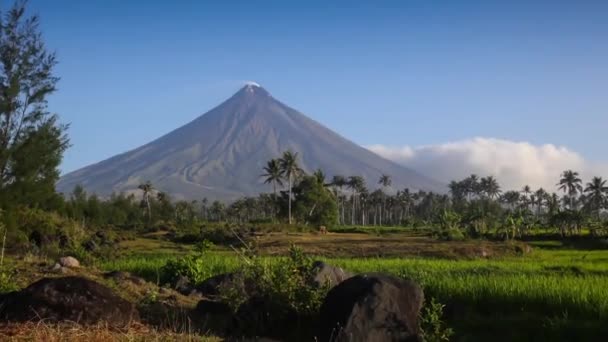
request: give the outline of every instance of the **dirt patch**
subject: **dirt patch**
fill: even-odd
[[[286,255],[291,244],[296,244],[309,254],[330,257],[411,257],[460,258],[492,258],[518,254],[517,243],[507,243],[478,240],[458,241],[444,241],[422,236],[413,236],[405,233],[376,236],[367,234],[349,233],[329,233],[324,235],[305,233],[270,233],[256,239],[258,248],[261,253],[267,255]]]

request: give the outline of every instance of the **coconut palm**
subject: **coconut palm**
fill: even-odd
[[[384,188],[390,187],[392,183],[391,176],[390,176],[386,174],[382,174],[379,179],[378,184],[379,184]],[[382,193],[383,197],[382,204],[382,208],[380,212],[379,218],[379,222],[381,226],[382,224],[382,220],[386,205],[386,194]]]
[[[350,176],[347,183],[349,189],[351,189],[352,193],[351,197],[352,205],[351,220],[351,224],[355,225],[355,207],[357,192],[365,188],[365,182],[363,178],[359,176]]]
[[[279,162],[280,163],[281,175],[288,179],[288,190],[289,194],[288,201],[288,221],[291,226],[292,223],[291,207],[292,201],[292,191],[293,181],[302,173],[302,169],[298,165],[298,152],[285,151]]]
[[[277,192],[277,185],[283,186],[282,179],[283,181],[282,175],[281,164],[278,159],[270,159],[262,171],[266,172],[259,177],[265,177],[264,184],[272,184],[273,188],[273,192],[276,198]]]
[[[531,187],[529,185],[525,185],[522,190],[521,192],[522,194],[521,198],[522,204],[526,209],[528,209],[529,203],[529,196],[531,195],[532,191]]]
[[[542,211],[543,204],[545,201],[547,197],[547,193],[541,186],[534,194],[536,199],[537,211],[537,216],[540,216]]]
[[[608,190],[607,181],[599,177],[593,177],[591,181],[585,187],[584,191],[587,195],[587,198],[589,202],[594,204],[597,215],[598,221],[601,217],[601,211],[607,203],[608,199]]]
[[[579,177],[579,173],[571,170],[567,170],[562,173],[561,178],[558,184],[558,189],[563,191],[568,194],[569,198],[569,205],[570,209],[574,209],[574,201],[577,194],[583,192],[582,181]]]
[[[341,175],[335,175],[332,180],[332,186],[337,187],[340,193],[342,192],[342,188],[346,185],[347,185],[347,181],[345,177]],[[337,195],[337,196],[339,200],[340,207],[340,211],[341,223],[345,225],[344,212],[344,198],[345,197],[340,194]]]
[[[493,199],[499,196],[501,192],[501,189],[499,184],[495,177],[491,176],[487,176],[489,177],[482,178],[480,181],[480,189],[485,195],[491,199]]]
[[[506,191],[501,197],[501,201],[505,203],[509,206],[511,210],[514,210],[517,204],[519,203],[520,199],[520,193],[516,191]]]
[[[147,209],[148,219],[149,223],[151,220],[151,210],[150,195],[151,193],[154,189],[150,181],[146,181],[146,182],[139,185],[137,188],[143,192],[143,200],[145,203]]]
[[[313,172],[313,175],[319,183],[325,186],[326,185],[325,180],[326,182],[326,176],[323,170],[319,168]]]

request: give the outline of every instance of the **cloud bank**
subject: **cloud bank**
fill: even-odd
[[[365,146],[370,150],[386,158],[413,169],[437,180],[447,183],[451,180],[459,180],[473,173],[480,176],[493,175],[498,179],[503,189],[520,189],[526,184],[535,188],[542,187],[550,191],[556,191],[556,184],[562,171],[570,169],[580,172],[585,184],[593,176],[599,176],[608,177],[608,163],[594,163],[586,160],[579,154],[567,148],[550,144],[536,145],[526,142],[520,142],[491,138],[476,137],[476,138],[442,144],[413,147],[407,146],[399,147],[379,145]]]

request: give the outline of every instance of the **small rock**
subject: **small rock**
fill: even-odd
[[[65,257],[63,257],[59,259],[59,264],[64,267],[73,268],[78,268],[80,267],[80,263],[79,262],[76,258],[69,256]]]

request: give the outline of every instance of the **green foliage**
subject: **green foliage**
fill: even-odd
[[[420,321],[423,340],[426,342],[440,342],[449,341],[451,336],[454,334],[453,330],[446,325],[442,318],[443,316],[443,310],[445,306],[435,300],[435,298],[431,298],[431,300],[426,302],[421,312]]]
[[[465,236],[460,227],[461,217],[456,212],[445,210],[439,215],[438,222],[439,230],[435,230],[433,233],[434,236],[440,239],[451,241],[457,241],[464,240]]]
[[[334,196],[327,190],[322,182],[319,182],[318,178],[313,176],[305,176],[297,186],[293,190],[296,198],[294,203],[296,216],[299,221],[315,225],[324,225],[329,226],[337,224],[338,220],[338,207]]]
[[[238,272],[244,280],[241,284],[254,283],[253,295],[265,299],[270,306],[277,311],[270,314],[278,320],[290,312],[294,312],[301,316],[310,316],[317,313],[328,290],[326,287],[317,288],[311,285],[313,266],[313,260],[304,254],[302,250],[292,245],[289,253],[289,257],[280,259],[273,263],[264,262],[265,260],[255,256],[249,257]],[[247,299],[253,294],[247,293],[245,288],[229,286],[221,289],[221,298],[235,310]]]
[[[47,109],[47,97],[54,92],[58,78],[53,75],[53,69],[56,64],[55,55],[47,51],[39,31],[39,21],[36,16],[27,18],[25,14],[24,2],[18,2],[0,18],[0,94],[0,154],[0,206],[5,208],[20,205],[48,208],[61,201],[55,193],[55,183],[59,177],[59,166],[63,153],[68,146],[68,138],[64,135],[67,127],[58,123],[57,116],[49,113]]]
[[[180,276],[184,276],[194,283],[199,283],[213,275],[212,270],[207,267],[208,259],[207,261],[208,250],[214,245],[206,239],[196,245],[195,252],[185,256],[174,259],[168,260],[164,266],[159,270],[162,277],[161,282],[166,283],[172,283]]]
[[[19,286],[17,284],[15,280],[15,271],[5,266],[0,266],[0,294],[19,290]]]

